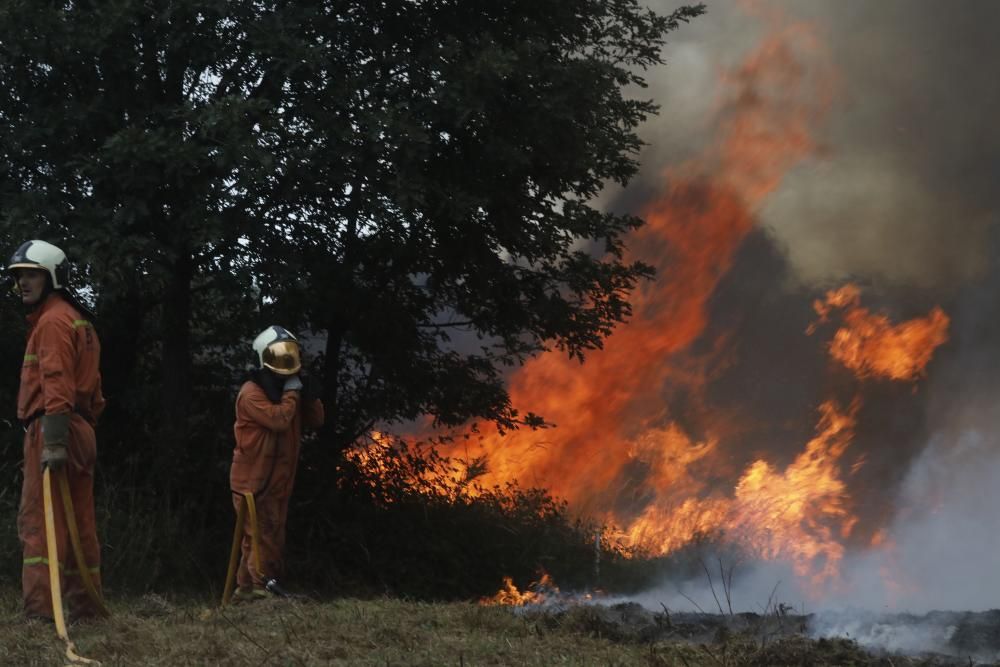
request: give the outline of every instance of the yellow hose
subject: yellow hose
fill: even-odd
[[[246,504],[242,498],[237,510],[237,516],[234,531],[233,539],[221,605],[224,606],[230,601],[234,588],[235,576],[239,558],[245,515]]]
[[[259,530],[258,517],[254,497],[252,493],[248,492],[244,494],[248,507],[252,531],[251,535],[252,555],[255,567],[259,575],[263,577],[263,570],[261,560],[259,538]]]
[[[59,482],[67,524],[75,557],[83,584],[89,596],[102,616],[107,617],[111,614],[106,606],[91,577],[88,564],[84,555],[78,529],[66,471],[61,469],[55,473]]]
[[[245,518],[248,510],[251,526],[251,534],[252,556],[255,567],[258,573],[262,574],[259,540],[259,531],[255,501],[252,493],[246,492],[238,505],[236,523],[234,529],[233,539],[221,605],[225,606],[230,600],[234,591],[235,576],[238,565]]]
[[[80,656],[75,653],[75,647],[68,634],[63,613],[58,551],[56,538],[52,496],[50,468],[46,467],[43,474],[43,495],[48,564],[53,615],[57,634],[66,644],[66,656],[70,663],[100,665],[97,661]]]

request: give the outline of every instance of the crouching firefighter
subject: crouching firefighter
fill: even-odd
[[[303,428],[317,428],[323,424],[324,412],[316,383],[301,374],[301,351],[296,337],[280,326],[271,326],[258,335],[251,345],[258,356],[259,366],[242,386],[236,399],[235,444],[230,474],[230,481],[237,522],[223,602],[228,602],[232,589],[232,572],[236,565],[238,542],[239,562],[236,577],[238,597],[245,599],[270,594],[286,595],[279,583],[283,574],[283,554],[288,506],[295,479]]]
[[[15,291],[28,309],[29,329],[18,394],[17,415],[24,428],[23,486],[17,523],[23,553],[22,579],[24,612],[30,617],[61,621],[63,611],[54,614],[53,599],[65,598],[71,621],[107,614],[101,599],[100,550],[96,528],[93,491],[96,444],[94,426],[104,407],[99,368],[100,344],[92,323],[93,316],[69,288],[69,264],[63,250],[44,241],[34,240],[22,244],[12,257],[7,270],[15,279]],[[57,553],[58,569],[49,570],[50,554]]]

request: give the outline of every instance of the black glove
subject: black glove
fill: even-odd
[[[303,385],[301,392],[301,397],[303,402],[310,402],[322,397],[322,386],[318,379],[311,375],[302,375],[301,378]]]

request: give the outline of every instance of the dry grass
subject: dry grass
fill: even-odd
[[[694,667],[713,665],[865,665],[890,664],[871,658],[848,643],[827,654],[817,643],[802,639],[783,658],[779,645],[769,646],[765,657],[753,644],[726,641],[712,646],[657,642],[652,644],[616,643],[574,623],[561,623],[535,616],[513,614],[510,609],[469,604],[429,604],[394,600],[309,602],[270,599],[221,609],[206,600],[166,600],[155,595],[127,600],[111,600],[113,619],[69,628],[80,654],[102,661],[103,665],[308,665],[435,666],[524,665],[632,665]],[[16,592],[8,589],[0,597],[0,665],[62,665],[63,648],[50,625],[21,620]]]

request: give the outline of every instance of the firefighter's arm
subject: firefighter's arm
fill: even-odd
[[[284,432],[290,428],[297,411],[299,403],[299,391],[284,391],[280,404],[271,403],[262,390],[242,392],[237,403],[237,414],[269,430],[277,432]]]
[[[40,322],[37,334],[41,389],[45,413],[40,418],[43,440],[42,463],[52,468],[61,467],[68,458],[67,452],[69,424],[76,394],[76,385],[74,371],[74,333],[70,323],[59,320]]]

